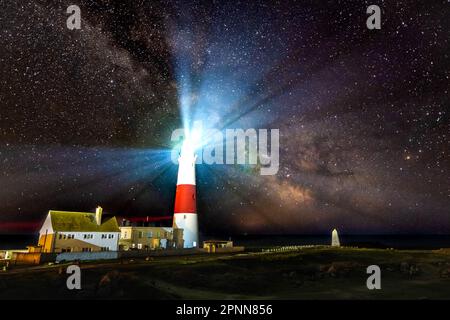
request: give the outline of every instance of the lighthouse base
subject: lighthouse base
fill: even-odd
[[[183,239],[184,241],[183,248],[195,248],[199,247],[198,236],[198,227],[197,214],[189,213],[175,213],[173,220],[173,228],[183,229]]]

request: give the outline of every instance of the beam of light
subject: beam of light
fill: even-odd
[[[18,205],[24,196],[35,200],[42,199],[60,199],[75,194],[96,194],[99,202],[111,195],[137,183],[147,182],[156,179],[172,165],[170,157],[170,150],[110,148],[65,147],[50,147],[22,146],[20,147],[11,147],[7,150],[2,150],[1,158],[4,168],[8,175],[0,176],[0,184],[10,186],[0,191],[0,201],[12,209]]]
[[[234,27],[225,31],[220,16],[215,17],[218,21],[207,30],[198,30],[191,24],[193,12],[187,7],[181,6],[180,16],[177,21],[168,22],[168,41],[171,47],[173,60],[173,65],[178,91],[178,101],[182,123],[187,140],[191,141],[197,149],[209,143],[210,137],[204,134],[209,129],[223,130],[227,128],[262,128],[266,125],[273,123],[273,119],[278,117],[276,100],[292,93],[299,81],[287,76],[288,85],[282,80],[286,75],[277,76],[273,69],[279,70],[284,61],[283,56],[284,48],[275,46],[256,63],[252,60],[260,45],[257,41],[247,41],[242,39],[254,39],[254,35],[250,29],[243,27],[244,17],[227,17],[228,23]],[[204,125],[200,138],[194,136],[196,122],[200,122]],[[298,63],[291,68],[287,68],[289,75],[298,75],[299,71]],[[238,39],[244,40],[239,45],[229,46]],[[302,101],[306,98],[303,94]]]
[[[195,12],[187,5],[180,4],[178,21],[169,22],[169,35],[174,63],[174,69],[178,86],[180,112],[184,128],[189,128],[196,121],[201,121],[207,126],[203,129],[214,128],[221,130],[233,127],[260,127],[281,121],[290,110],[301,117],[306,113],[312,118],[323,117],[323,112],[317,112],[318,105],[322,111],[333,107],[340,94],[342,87],[350,86],[355,80],[342,75],[357,72],[358,67],[351,63],[356,55],[351,48],[341,52],[338,59],[334,56],[321,57],[319,49],[312,47],[305,41],[314,31],[309,29],[303,30],[303,37],[287,45],[278,37],[256,37],[253,29],[246,26],[243,21],[263,18],[255,16],[250,17],[242,10],[224,18],[223,14],[228,8],[216,8],[221,15],[211,12],[215,22],[207,30],[195,28],[189,21],[195,20]],[[321,46],[320,51],[332,51],[340,39],[331,38]],[[285,30],[279,25],[273,25],[272,34],[285,34]],[[345,70],[341,70],[341,59],[345,60]],[[261,47],[271,48],[261,54]]]
[[[323,58],[317,50],[304,43],[294,43],[290,50],[277,45],[260,46],[271,48],[264,54],[253,52],[258,50],[258,41],[252,34],[248,34],[240,21],[246,21],[241,17],[234,17],[229,19],[226,32],[223,32],[223,24],[218,21],[208,29],[206,37],[200,33],[196,41],[196,30],[190,30],[188,26],[176,23],[177,28],[171,28],[171,37],[175,39],[172,53],[175,60],[175,72],[178,83],[179,105],[185,131],[185,140],[197,149],[216,143],[207,135],[208,129],[217,129],[221,131],[228,128],[271,128],[273,123],[277,129],[285,122],[287,129],[291,124],[285,115],[293,114],[297,116],[294,123],[306,120],[320,120],[326,111],[338,104],[337,101],[344,98],[340,94],[342,86],[350,85],[353,79],[341,76],[357,69],[353,63],[345,64],[346,72],[341,72],[340,60],[352,61],[351,52],[343,52],[338,60],[333,56]],[[217,165],[217,166],[198,166],[199,179],[204,179],[203,184],[223,186],[228,190],[233,191],[227,181],[245,181],[246,185],[257,190],[259,185],[264,182],[261,177],[254,174],[259,171],[252,165],[236,166]],[[323,45],[328,52],[336,44],[333,40]],[[203,123],[203,130],[196,130],[195,122]],[[263,218],[272,225],[277,223],[269,216]],[[242,194],[237,191],[235,197],[246,202]],[[267,211],[255,203],[253,207],[263,212]],[[258,64],[250,60],[258,56]],[[202,175],[203,170],[209,170],[208,175]],[[199,189],[203,188],[200,181]],[[205,201],[210,201],[206,196]],[[204,38],[208,39],[205,44]]]
[[[186,150],[186,152],[192,151],[193,152],[200,149],[204,146],[205,140],[203,136],[202,124],[198,121],[196,121],[193,126],[189,127],[185,127],[185,135],[184,140],[182,144],[182,148],[186,149],[190,149],[191,150]]]

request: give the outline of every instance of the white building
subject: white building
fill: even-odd
[[[109,218],[102,222],[102,208],[98,207],[95,213],[58,211],[50,210],[40,230],[39,235],[38,249],[42,252],[53,252],[57,253],[66,252],[86,252],[109,251],[118,251],[118,245],[120,234],[119,226],[115,217]]]
[[[183,247],[183,230],[164,227],[136,226],[120,226],[121,234],[119,244],[120,250],[151,250],[158,249],[181,248]]]
[[[340,242],[338,234],[338,231],[335,229],[333,229],[332,234],[332,241],[331,246],[334,247],[340,247]]]

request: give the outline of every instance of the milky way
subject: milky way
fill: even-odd
[[[204,233],[323,233],[335,227],[345,233],[450,233],[449,133],[450,43],[450,3],[443,1],[414,2],[410,1],[282,1],[278,3],[255,1],[80,1],[20,1],[4,0],[0,14],[0,232],[33,231],[33,223],[42,219],[49,209],[74,210],[92,210],[100,203],[109,213],[121,216],[164,216],[172,212],[177,168],[170,160],[171,132],[183,125],[183,98],[192,102],[188,114],[218,128],[280,128],[280,168],[276,176],[261,176],[257,168],[247,165],[198,165],[198,207],[200,227]],[[382,9],[382,28],[368,31],[366,7],[377,3]],[[81,8],[82,30],[68,30],[66,8],[75,3]]]

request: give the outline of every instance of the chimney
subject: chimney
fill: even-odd
[[[97,225],[101,226],[102,216],[102,211],[103,211],[102,207],[98,206],[96,209],[95,218]]]

